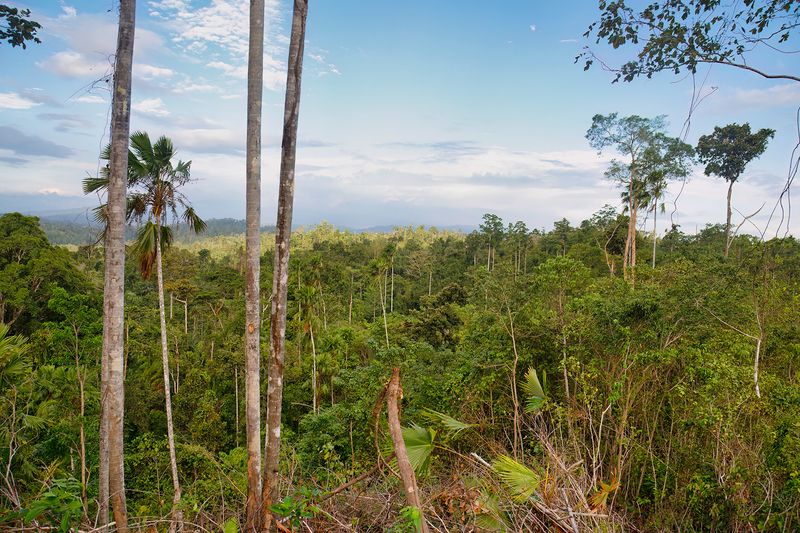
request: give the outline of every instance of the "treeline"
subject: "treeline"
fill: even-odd
[[[479,229],[467,235],[408,228],[385,234],[351,234],[325,225],[295,235],[290,266],[281,463],[281,502],[272,508],[288,527],[318,530],[398,531],[414,527],[414,515],[404,511],[400,484],[391,475],[391,448],[384,420],[372,414],[394,365],[402,375],[404,439],[417,474],[426,518],[440,529],[549,530],[573,521],[579,530],[794,530],[799,520],[800,385],[796,371],[800,348],[798,281],[800,247],[793,237],[763,243],[745,234],[734,237],[727,260],[725,226],[709,226],[695,236],[675,228],[654,244],[651,235],[636,234],[640,250],[656,250],[656,268],[649,261],[635,265],[635,284],[621,279],[629,218],[607,207],[575,227],[563,219],[544,232],[486,214]],[[5,325],[0,340],[0,524],[92,524],[96,518],[103,250],[87,245],[72,253],[51,245],[34,218],[11,214],[0,217],[0,308]],[[241,248],[213,250],[172,247],[163,256],[170,377],[182,510],[187,523],[214,530],[243,524],[246,465],[244,405],[244,255]],[[132,259],[126,267],[125,376],[125,479],[131,521],[169,516],[172,499],[155,282],[141,278],[139,265]],[[262,305],[268,306],[273,253],[263,250]],[[342,485],[366,472],[363,481],[342,490]],[[265,343],[270,324],[261,323]]]
[[[40,224],[51,244],[62,245],[74,245],[79,246],[97,243],[101,233],[101,227],[97,224],[70,222],[56,219],[42,218]],[[245,221],[231,218],[207,219],[202,238],[222,236],[231,236],[242,235],[245,230]],[[177,225],[174,230],[174,236],[180,243],[191,243],[198,240],[198,235],[182,225]],[[126,231],[126,240],[132,240],[136,238],[137,230],[136,226],[127,226]],[[264,232],[274,232],[274,226],[264,226],[260,229]]]

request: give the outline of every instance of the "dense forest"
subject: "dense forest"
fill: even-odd
[[[607,207],[574,228],[565,219],[545,233],[486,214],[479,230],[468,235],[402,227],[389,234],[351,234],[326,225],[295,235],[290,272],[281,464],[283,499],[278,508],[289,527],[306,524],[313,529],[405,530],[414,520],[403,514],[386,428],[376,424],[374,408],[394,366],[401,370],[403,430],[430,524],[440,530],[564,528],[570,513],[580,529],[791,530],[797,528],[800,425],[798,266],[800,246],[792,237],[762,243],[748,235],[735,238],[728,260],[723,259],[724,226],[709,226],[695,236],[674,229],[658,242],[655,267],[638,267],[635,286],[621,279],[620,268],[627,217]],[[49,244],[36,219],[8,213],[0,218],[0,277],[4,326],[0,352],[4,508],[19,505],[40,523],[77,525],[93,519],[97,486],[100,349],[102,342],[102,250],[88,245],[73,253]],[[242,332],[244,325],[244,247],[222,247],[211,239],[186,246],[177,241],[164,256],[164,283],[175,438],[185,520],[209,531],[237,524],[246,488]],[[159,344],[159,315],[154,281],[142,279],[137,261],[126,264],[125,375],[125,474],[130,512],[148,524],[170,514],[172,495]],[[271,271],[270,235],[264,235],[263,272]],[[331,497],[334,489],[366,472],[371,476]],[[12,524],[19,514],[6,512],[2,520]],[[640,234],[640,248],[654,244]]]
[[[291,18],[283,21],[278,4],[250,0],[248,33],[236,42],[246,87],[246,132],[237,154],[243,164],[245,220],[205,219],[191,201],[192,161],[177,160],[180,147],[161,132],[131,131],[137,1],[119,0],[116,48],[107,73],[88,87],[107,86],[111,96],[96,172],[83,177],[83,193],[97,202],[88,225],[58,223],[15,212],[0,215],[0,528],[15,532],[344,531],[437,532],[452,531],[800,531],[800,309],[800,243],[790,234],[791,186],[800,166],[797,144],[790,156],[788,178],[767,220],[735,208],[734,187],[777,135],[775,129],[733,122],[689,138],[693,112],[710,93],[697,92],[697,69],[708,65],[788,84],[800,82],[788,60],[761,63],[764,51],[795,54],[800,3],[784,0],[749,1],[679,0],[642,5],[600,0],[575,62],[607,71],[616,83],[664,73],[691,76],[694,91],[682,132],[676,137],[665,115],[595,114],[581,142],[596,151],[608,181],[619,189],[619,206],[606,205],[578,225],[565,218],[542,230],[487,212],[470,233],[413,226],[355,233],[326,223],[292,229],[303,58],[325,63],[321,55],[305,51],[309,0],[293,0]],[[667,197],[678,211],[679,191],[700,168],[727,190],[725,221],[688,234],[664,213]],[[276,69],[285,77],[276,213],[262,214],[262,106]],[[22,49],[45,45],[43,24],[69,24],[77,9],[64,3],[58,19],[0,3],[0,45]],[[276,38],[289,56],[277,64],[265,42],[278,18],[291,28]],[[180,2],[148,2],[151,17],[179,6],[184,17],[198,6]],[[43,103],[2,92],[5,109],[28,109]],[[75,151],[50,143],[48,158],[68,157]],[[18,134],[16,154],[34,155],[23,145],[36,138]],[[144,71],[174,74],[172,70],[141,64]],[[28,160],[3,156],[4,164],[25,165]]]

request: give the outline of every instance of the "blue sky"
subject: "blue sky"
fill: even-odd
[[[612,153],[597,155],[583,138],[594,113],[668,115],[673,136],[681,134],[693,90],[693,78],[664,74],[650,80],[611,84],[612,75],[597,68],[586,72],[573,59],[587,41],[581,35],[596,16],[596,3],[513,1],[499,3],[474,0],[381,2],[310,0],[298,152],[295,223],[307,225],[325,220],[351,228],[379,225],[477,225],[483,212],[494,212],[509,221],[522,220],[532,227],[547,227],[564,216],[576,224],[608,203],[619,205],[619,192],[602,177]],[[0,46],[0,209],[34,212],[94,205],[98,199],[81,196],[81,178],[98,170],[97,154],[108,138],[109,94],[104,81],[115,46],[117,8],[113,0],[41,0],[9,3],[30,9],[42,26],[42,44],[23,49]],[[202,216],[244,218],[244,141],[248,4],[243,0],[138,0],[132,128],[173,138],[182,159],[191,159],[194,182],[188,192]],[[734,206],[744,214],[765,206],[754,222],[762,228],[785,181],[792,149],[797,140],[796,112],[800,102],[800,83],[761,79],[749,73],[718,67],[700,71],[694,82],[702,95],[714,91],[694,112],[686,141],[693,143],[716,126],[738,121],[778,130],[765,156],[753,163],[734,191]],[[267,0],[264,119],[263,219],[268,225],[274,221],[285,64],[291,3],[285,0]],[[686,232],[724,219],[725,182],[703,176],[699,166],[678,197],[674,219]],[[798,73],[800,56],[763,53],[750,58],[771,71]],[[620,54],[598,46],[597,53],[613,62]],[[674,202],[681,186],[674,184],[668,202]],[[800,223],[796,216],[790,229],[797,235]]]

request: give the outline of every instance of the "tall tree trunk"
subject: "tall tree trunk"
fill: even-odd
[[[318,411],[317,376],[317,357],[313,329],[313,325],[309,320],[309,330],[312,349],[312,411],[315,415]]]
[[[245,401],[246,435],[248,455],[247,468],[247,490],[245,531],[249,533],[260,530],[261,464],[260,414],[260,245],[261,193],[261,136],[263,80],[264,0],[250,0],[250,22],[248,68],[247,132],[246,147],[246,303],[245,362]]]
[[[276,234],[275,258],[274,262],[270,333],[270,355],[268,373],[268,389],[266,453],[262,501],[262,528],[267,531],[273,530],[274,520],[269,507],[279,498],[278,487],[280,444],[280,435],[285,349],[285,341],[290,243],[294,190],[295,166],[305,31],[309,0],[294,0],[292,27],[290,40],[285,103]]]
[[[88,502],[87,485],[88,481],[87,476],[86,453],[85,425],[84,421],[85,415],[85,375],[81,369],[79,362],[77,332],[76,334],[76,352],[75,356],[76,368],[76,375],[79,387],[80,413],[79,440],[80,450],[79,448],[81,477],[81,499],[83,510],[83,517],[85,522],[88,521]]]
[[[732,209],[731,205],[732,199],[732,188],[735,182],[730,180],[727,195],[727,204],[725,234],[725,240],[724,257],[728,258],[731,242],[731,238],[730,234],[732,214]]]
[[[652,268],[655,269],[656,265],[656,260],[657,238],[657,217],[658,203],[658,199],[656,196],[655,203],[653,210],[653,234],[652,236],[653,240],[652,261]]]
[[[386,302],[385,279],[383,286],[381,286],[380,277],[379,273],[378,282],[379,289],[380,295],[380,299],[382,311],[382,315],[384,327],[386,346],[388,350],[390,346],[389,342],[388,325],[386,307]]]
[[[170,532],[182,529],[182,513],[179,508],[181,495],[181,487],[179,482],[175,447],[173,417],[172,412],[169,367],[169,353],[166,326],[161,245],[161,223],[156,221],[156,265],[158,292],[159,314],[161,333],[162,360],[168,444],[172,479],[174,492],[173,496],[172,519],[170,526]]]
[[[100,466],[99,481],[99,522],[102,527],[108,524],[109,499],[113,508],[116,530],[121,533],[127,533],[127,515],[124,484],[123,434],[124,404],[124,286],[126,191],[128,167],[128,141],[130,129],[131,84],[135,26],[136,0],[120,0],[119,19],[112,99],[110,171],[107,193],[107,223],[105,245],[103,331],[103,341],[101,379]]]
[[[353,296],[353,274],[351,271],[350,290],[349,298],[348,317],[348,323],[351,324],[352,322],[352,318]]]
[[[392,256],[391,261],[391,276],[390,303],[390,313],[393,313],[394,291],[394,256]]]

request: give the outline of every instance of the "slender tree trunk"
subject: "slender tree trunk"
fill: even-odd
[[[656,258],[657,236],[657,217],[658,203],[658,199],[656,196],[656,201],[653,210],[653,237],[652,264],[652,268],[655,269],[656,265]]]
[[[181,530],[183,521],[182,512],[179,508],[181,495],[181,487],[179,482],[175,447],[174,430],[172,411],[169,369],[169,358],[164,297],[161,243],[161,223],[156,221],[156,265],[158,292],[159,313],[161,333],[162,360],[164,387],[166,422],[172,481],[174,491],[173,495],[172,520],[170,526],[170,531]]]
[[[394,257],[392,257],[391,262],[391,278],[390,301],[390,313],[393,313],[394,290]]]
[[[245,297],[246,319],[245,344],[245,399],[246,437],[248,454],[247,469],[247,490],[245,532],[250,533],[260,530],[260,510],[262,475],[261,467],[260,412],[260,258],[261,180],[261,137],[263,82],[264,0],[250,0],[250,22],[248,68],[246,163],[246,282]]]
[[[309,320],[309,330],[312,349],[312,410],[315,415],[318,411],[317,388],[317,359],[313,329],[313,325]]]
[[[349,298],[348,319],[348,323],[352,325],[352,318],[353,296],[353,274],[351,271],[350,290]]]
[[[725,240],[724,257],[728,257],[732,238],[731,240],[730,232],[731,228],[732,210],[732,188],[735,182],[730,180],[727,195],[727,204],[725,234]]]
[[[79,359],[77,349],[77,336],[76,339],[76,372],[79,388],[80,410],[79,444],[80,446],[79,452],[80,458],[81,480],[81,497],[84,521],[88,521],[88,499],[87,488],[88,480],[87,476],[86,453],[85,424],[84,422],[85,414],[85,375],[79,365]]]
[[[393,443],[402,482],[408,505],[419,510],[421,526],[421,533],[427,533],[429,530],[423,514],[420,496],[414,473],[408,455],[403,437],[399,415],[399,400],[401,393],[399,369],[394,367],[387,389],[387,406],[388,424]]]
[[[379,287],[381,296],[380,300],[381,304],[383,321],[385,334],[385,339],[387,350],[390,346],[389,342],[388,325],[386,307],[385,281],[382,289],[379,279]]]
[[[509,326],[509,332],[512,342],[512,346],[514,357],[511,373],[511,378],[512,400],[514,409],[513,418],[514,433],[513,440],[513,447],[514,457],[518,460],[522,452],[522,440],[520,418],[520,410],[516,380],[519,357],[517,347],[513,317],[509,306],[508,310]]]
[[[238,366],[235,366],[235,374],[234,378],[235,382],[235,423],[236,447],[239,448],[239,436],[240,432],[239,413],[240,410],[239,393]]]
[[[131,87],[136,5],[135,0],[120,0],[119,19],[112,99],[110,173],[107,194],[107,223],[105,245],[105,266],[103,324],[103,340],[101,380],[100,464],[99,483],[99,523],[105,532],[108,521],[109,499],[113,509],[116,530],[121,533],[128,533],[124,480],[123,437],[124,403],[124,284],[126,193],[128,166],[128,141],[130,130]]]
[[[428,290],[428,296],[431,296],[432,288],[432,271],[433,270],[429,271]]]
[[[303,56],[308,5],[308,0],[294,0],[294,6],[289,51],[284,117],[275,250],[270,331],[270,354],[268,374],[268,389],[266,455],[262,499],[262,528],[268,532],[274,528],[274,519],[269,507],[279,498],[278,486],[280,445],[280,435],[285,351],[286,307],[288,288],[288,270],[295,179],[295,167]]]
[[[754,371],[753,371],[755,390],[756,395],[759,399],[761,396],[759,381],[759,374],[760,354],[762,342],[762,338],[760,335],[756,340],[756,347],[754,361]]]

